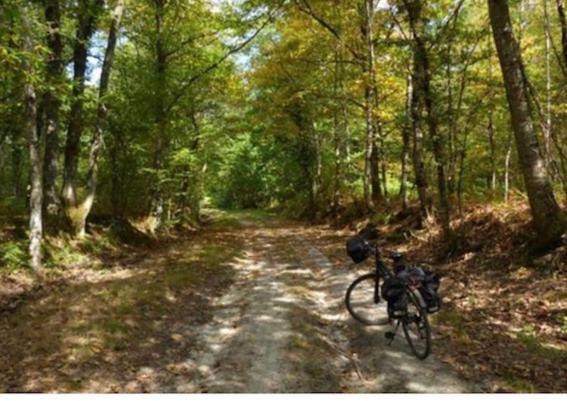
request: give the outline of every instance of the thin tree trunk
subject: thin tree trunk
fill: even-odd
[[[316,129],[312,123],[310,128],[311,128],[312,139],[315,156],[315,170],[313,182],[313,196],[315,203],[315,210],[318,210],[319,198],[321,190],[322,176],[322,171],[321,138],[320,134]]]
[[[457,185],[457,194],[458,206],[459,214],[462,215],[463,211],[463,186],[465,167],[465,162],[467,154],[468,131],[467,127],[464,128],[466,129],[465,133],[462,147],[459,152],[460,159],[459,162],[459,167]]]
[[[548,178],[533,123],[529,102],[528,85],[524,70],[520,47],[513,33],[513,29],[510,18],[507,0],[488,0],[489,12],[494,38],[500,61],[511,117],[521,168],[531,208],[534,225],[538,235],[538,246],[545,247],[554,244],[563,234],[566,224],[565,218],[558,205]]]
[[[373,129],[374,133],[374,136],[371,147],[370,160],[370,184],[372,204],[375,206],[381,202],[381,194],[380,171],[378,144],[377,145],[378,140],[375,129]]]
[[[421,117],[421,110],[422,106],[415,89],[412,91],[411,104],[411,108],[410,112],[412,128],[412,157],[415,179],[415,184],[417,188],[420,204],[421,218],[426,219],[431,213],[431,198],[429,192],[426,171],[423,154],[423,135]],[[412,82],[416,82],[415,74],[412,79]]]
[[[37,129],[37,121],[36,92],[30,78],[34,75],[33,67],[29,61],[25,61],[23,68],[25,75],[24,91],[23,95],[24,115],[24,128],[28,142],[30,158],[30,219],[29,223],[30,231],[30,241],[29,248],[30,262],[32,269],[36,272],[42,271],[42,252],[41,247],[43,230],[42,225],[42,200],[43,196],[42,181],[41,148],[40,140]],[[22,23],[24,28],[25,36],[23,41],[24,51],[31,55],[34,51],[34,47],[31,36],[31,25],[28,19],[29,10],[25,7],[22,13]]]
[[[448,171],[447,186],[449,194],[454,194],[455,190],[457,155],[455,148],[455,141],[456,121],[457,117],[455,115],[453,104],[452,54],[452,39],[450,37],[448,47],[447,66],[446,70],[447,80],[447,95],[448,133]]]
[[[341,112],[342,116],[342,121],[344,125],[344,132],[345,136],[344,140],[345,160],[346,162],[344,168],[344,174],[347,178],[351,176],[352,167],[351,144],[350,145],[351,137],[351,133],[350,129],[349,118],[346,103],[342,102]]]
[[[510,164],[512,149],[512,139],[511,134],[508,140],[508,145],[505,157],[505,161],[504,184],[504,199],[507,204],[509,202],[510,184]]]
[[[43,209],[45,214],[54,215],[58,213],[60,209],[60,198],[56,187],[56,183],[58,168],[59,140],[58,136],[59,128],[59,115],[61,102],[57,92],[57,87],[62,81],[64,65],[63,60],[63,44],[60,30],[61,20],[61,13],[59,0],[46,0],[45,15],[48,27],[47,43],[50,51],[46,72],[46,80],[50,86],[44,95],[43,102],[45,113],[45,150],[43,168],[43,172],[44,204]]]
[[[450,226],[450,207],[447,190],[447,183],[445,169],[445,159],[444,144],[439,132],[438,127],[437,117],[435,113],[431,88],[431,76],[429,64],[429,59],[426,46],[423,35],[424,27],[424,21],[422,15],[422,4],[420,0],[406,0],[405,2],[407,7],[410,25],[413,34],[416,76],[416,91],[419,98],[423,101],[424,108],[427,113],[427,122],[433,146],[433,150],[436,166],[439,201],[439,206],[440,220],[443,231],[444,237],[451,241],[450,247],[453,246],[454,235]]]
[[[494,112],[493,107],[490,107],[489,110],[487,131],[489,143],[490,159],[491,168],[490,185],[491,196],[494,200],[496,196],[497,176],[497,169],[496,150],[495,137],[494,116]],[[492,85],[493,79],[492,56],[492,51],[489,60],[489,80],[491,86],[489,92],[489,98],[492,103],[494,96]]]
[[[91,144],[87,175],[87,190],[85,198],[79,208],[75,229],[75,234],[82,236],[85,232],[86,221],[91,210],[95,199],[97,182],[97,176],[100,153],[102,149],[103,141],[103,131],[107,116],[107,109],[105,101],[105,96],[108,89],[110,77],[120,24],[124,8],[124,0],[118,0],[113,11],[101,74],[99,90],[97,111],[95,125]]]
[[[385,156],[384,145],[384,134],[382,125],[378,120],[376,129],[377,135],[377,145],[378,159],[380,171],[380,176],[379,181],[381,188],[377,188],[377,191],[375,195],[376,202],[388,202],[387,177],[387,165]]]
[[[543,133],[544,139],[543,154],[546,170],[550,173],[550,164],[552,159],[551,150],[551,133],[552,129],[551,102],[551,68],[550,64],[551,42],[551,35],[548,10],[548,0],[543,0],[544,12],[544,21],[545,43],[544,51],[545,61],[546,91],[546,101],[545,120],[543,124]]]
[[[400,188],[400,192],[399,194],[402,201],[402,208],[405,210],[408,206],[408,200],[407,181],[409,162],[410,141],[412,129],[411,124],[411,106],[413,94],[413,83],[411,74],[409,74],[406,80],[407,84],[406,95],[406,120],[402,132],[402,142],[401,165]]]
[[[152,188],[150,212],[154,220],[153,229],[157,228],[163,224],[164,208],[163,189],[161,184],[161,180],[165,165],[165,161],[168,143],[166,100],[167,58],[167,53],[164,41],[164,28],[165,0],[154,0],[155,10],[155,26],[156,30],[155,59],[156,74],[155,123],[156,129],[154,149],[154,157],[153,166],[156,176]]]
[[[334,216],[338,212],[341,186],[341,176],[342,166],[340,120],[339,114],[342,100],[338,100],[338,96],[341,77],[341,69],[338,43],[336,43],[334,51],[334,61],[333,92],[334,96],[333,115],[333,134],[334,156],[335,157],[334,164],[335,169],[334,174],[332,204],[331,210]],[[337,6],[335,2],[335,10]]]
[[[21,196],[21,192],[22,161],[23,151],[21,140],[20,142],[19,138],[18,130],[12,130],[11,147],[12,169],[12,192],[13,196],[17,199]]]
[[[562,47],[562,51],[565,64],[567,67],[567,20],[565,8],[565,0],[557,0],[557,6],[560,24],[561,33]]]
[[[430,81],[429,64],[424,45],[418,43],[418,47],[423,48],[419,53],[423,56],[422,60],[423,66],[423,76],[422,87],[429,131],[433,145],[433,152],[436,165],[440,215],[442,227],[446,238],[451,238],[453,235],[450,225],[450,206],[448,197],[446,175],[445,170],[446,166],[444,146],[438,127],[437,117],[433,108],[433,97],[430,87]]]
[[[200,214],[198,202],[194,201],[196,197],[196,193],[201,191],[200,185],[201,181],[197,176],[197,169],[192,170],[191,166],[187,166],[181,173],[182,177],[179,202],[179,208],[182,220],[183,219],[187,218],[186,211],[188,207],[190,212],[189,218],[194,222],[199,223],[200,221],[199,216]],[[197,119],[197,113],[193,108],[190,113],[190,119],[193,126],[195,136],[191,144],[188,148],[193,152],[199,152],[201,134],[199,125]],[[193,181],[195,184],[191,187],[191,177],[194,177]],[[206,164],[202,167],[206,169]],[[191,197],[190,190],[193,194]]]
[[[337,213],[339,207],[341,186],[341,170],[342,161],[341,146],[341,140],[339,132],[338,110],[334,110],[333,121],[333,139],[335,163],[333,186],[332,205],[332,213],[335,214]]]
[[[124,212],[126,209],[124,199],[123,183],[124,181],[122,169],[120,167],[120,161],[119,159],[122,152],[127,148],[124,140],[122,131],[119,129],[110,129],[113,137],[112,145],[109,150],[109,161],[111,172],[111,191],[110,195],[112,207],[112,212],[113,218],[118,220],[123,218]]]
[[[365,82],[365,108],[366,130],[365,153],[365,160],[363,181],[364,189],[365,206],[368,211],[372,210],[377,202],[381,200],[381,195],[378,162],[378,154],[376,144],[376,129],[374,111],[377,101],[375,77],[375,65],[374,42],[373,27],[374,5],[374,0],[363,0],[362,9],[362,21],[361,30],[366,48],[366,62],[363,66],[363,70]]]
[[[68,217],[72,224],[74,209],[77,203],[76,194],[76,184],[78,165],[80,153],[80,141],[83,130],[83,110],[86,69],[87,67],[87,51],[90,40],[94,32],[96,19],[103,3],[103,0],[82,0],[80,4],[77,30],[73,53],[74,72],[73,81],[73,98],[69,118],[69,123],[65,147],[64,180],[63,179],[62,197],[67,213]]]
[[[496,156],[495,135],[494,124],[493,111],[491,108],[489,111],[487,131],[488,135],[490,155],[490,164],[491,168],[490,183],[491,196],[494,198],[495,194],[497,181],[496,160]]]
[[[374,131],[372,121],[372,111],[370,90],[366,87],[365,92],[365,108],[366,130],[364,161],[363,186],[365,207],[367,211],[372,210],[374,206],[372,198],[372,192],[371,188],[372,178],[372,162],[374,142]]]

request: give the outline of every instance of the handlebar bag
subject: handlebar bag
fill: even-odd
[[[346,245],[346,251],[349,256],[353,261],[355,263],[360,263],[367,259],[371,253],[371,247],[365,239],[358,235],[357,235],[347,240]]]

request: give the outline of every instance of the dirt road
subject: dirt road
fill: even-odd
[[[316,233],[313,228],[272,218],[241,214],[223,220],[222,216],[204,231],[159,249],[141,249],[110,264],[104,258],[97,267],[87,265],[76,269],[76,274],[31,296],[13,311],[0,316],[0,392],[389,392],[476,392],[481,388],[459,380],[449,366],[436,360],[435,353],[425,361],[419,361],[411,353],[402,334],[388,347],[383,333],[390,327],[365,327],[353,320],[346,311],[343,299],[347,287],[356,275],[349,266],[347,258],[330,260],[326,255],[344,245],[334,232]]]
[[[188,365],[193,367],[196,373],[192,381],[180,376],[168,391],[187,392],[465,392],[479,391],[476,386],[459,380],[446,364],[436,361],[434,355],[425,361],[419,361],[411,354],[403,336],[399,335],[391,346],[386,345],[384,334],[390,327],[365,327],[354,321],[345,310],[343,300],[347,286],[356,276],[345,267],[335,266],[306,235],[302,227],[272,222],[260,225],[246,221],[240,229],[248,239],[244,256],[235,261],[236,279],[231,289],[214,304],[213,319],[200,330],[196,350],[186,357]]]

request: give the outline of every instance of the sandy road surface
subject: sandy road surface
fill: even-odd
[[[185,377],[179,377],[175,385],[163,390],[182,392],[466,392],[479,391],[477,386],[459,380],[449,366],[437,361],[433,355],[424,362],[413,357],[402,335],[398,335],[393,344],[388,346],[383,336],[389,326],[365,327],[354,321],[344,309],[343,299],[346,288],[355,276],[345,268],[333,266],[317,247],[301,234],[298,226],[270,222],[266,224],[245,223],[240,228],[249,239],[243,256],[236,261],[237,277],[235,283],[214,305],[214,318],[200,329],[195,351],[187,356],[187,364],[195,370],[190,381]]]

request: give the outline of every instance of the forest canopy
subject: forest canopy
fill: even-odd
[[[449,244],[456,244],[451,222],[467,204],[520,201],[529,203],[535,248],[548,248],[558,244],[567,224],[564,208],[567,188],[567,29],[564,0],[226,0],[4,0],[0,6],[0,208],[4,216],[25,216],[29,222],[30,264],[36,271],[42,268],[42,238],[64,232],[81,238],[93,216],[109,216],[114,220],[143,219],[152,233],[185,224],[199,226],[201,207],[242,208],[270,208],[310,220],[335,219],[345,215],[362,215],[392,203],[438,222]]]

